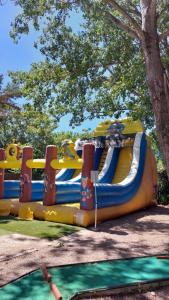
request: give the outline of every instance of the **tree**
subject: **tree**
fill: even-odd
[[[62,144],[65,139],[69,139],[73,141],[77,140],[80,137],[86,137],[90,136],[90,133],[80,134],[69,132],[57,132],[56,130],[57,126],[50,116],[44,113],[34,110],[30,104],[25,104],[20,111],[14,110],[5,116],[7,117],[0,119],[0,148],[6,148],[7,145],[11,143],[17,143],[22,147],[26,145],[30,145],[33,146],[34,154],[34,158],[45,158],[46,145],[57,145],[58,153],[59,158],[63,157]],[[34,168],[33,173],[34,178],[38,179],[42,179],[43,170],[35,169]],[[20,170],[9,170],[15,173],[20,173]]]
[[[14,101],[17,98],[21,97],[21,93],[16,85],[12,84],[11,83],[6,85],[6,87],[3,87],[3,75],[0,75],[0,118],[3,118],[11,112],[11,110],[15,109],[19,110],[19,108]]]
[[[57,145],[58,149],[58,153],[59,157],[62,156],[62,144],[65,139],[69,139],[75,142],[79,137],[84,138],[89,138],[92,134],[91,132],[87,131],[83,133],[74,133],[71,131],[67,131],[57,132],[57,125],[54,121],[49,115],[45,113],[39,112],[33,108],[30,104],[24,104],[20,111],[14,110],[4,118],[0,119],[0,147],[4,148],[10,143],[14,142],[20,144],[21,146],[25,145],[29,145],[33,146],[34,150],[34,158],[43,158],[45,155],[46,146],[52,144]]]
[[[22,145],[32,145],[35,150],[34,153],[35,157],[38,158],[43,157],[45,154],[46,145],[50,144],[54,144],[55,141],[54,136],[54,131],[56,126],[51,118],[47,114],[38,112],[29,104],[25,104],[21,110],[19,111],[14,110],[11,114],[9,114],[4,118],[1,121],[0,135],[0,139],[1,147],[6,147],[6,145],[13,142],[18,143]]]
[[[21,83],[25,95],[31,95],[36,92],[33,98],[37,106],[41,106],[40,100],[48,95],[47,107],[54,104],[54,112],[60,117],[63,113],[72,112],[73,116],[72,122],[79,123],[86,117],[90,117],[116,113],[116,115],[126,110],[130,115],[133,110],[135,117],[139,115],[147,120],[148,124],[152,124],[154,115],[159,142],[163,155],[169,178],[169,78],[169,47],[168,43],[169,27],[169,7],[168,0],[118,0],[99,0],[95,1],[89,0],[58,1],[51,0],[47,1],[39,0],[35,2],[18,0],[15,2],[24,10],[15,20],[12,34],[14,38],[23,33],[29,33],[29,23],[32,22],[36,30],[44,30],[37,47],[46,56],[47,62],[33,65],[29,73],[10,74]],[[68,25],[68,18],[72,10],[80,11],[83,16],[83,27],[76,34]],[[38,82],[38,74],[39,70],[44,80],[43,84]],[[54,76],[48,78],[48,72],[52,68]],[[56,76],[55,68],[60,70]],[[41,95],[39,87],[43,86]],[[48,63],[47,70],[43,67]]]

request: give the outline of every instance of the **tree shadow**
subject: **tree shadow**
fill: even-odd
[[[71,233],[68,229],[67,235],[57,240],[61,243],[61,247],[58,247],[53,243],[43,249],[36,255],[30,254],[28,259],[27,257],[23,257],[17,264],[19,270],[14,270],[12,275],[15,279],[18,275],[36,267],[39,262],[45,262],[48,266],[70,264],[80,262],[88,262],[118,258],[126,258],[136,256],[156,255],[169,252],[168,234],[169,222],[168,215],[169,217],[169,207],[163,207],[159,206],[133,213],[122,217],[115,220],[111,220],[98,225],[98,231],[94,231],[92,227],[70,234]],[[160,241],[160,236],[163,236],[163,244],[159,245]],[[55,241],[55,238],[49,238],[50,241]],[[157,242],[152,239],[157,239],[157,234],[159,239]],[[61,225],[57,224],[54,226],[63,226]],[[166,223],[163,220],[163,215],[165,219]],[[24,243],[24,239],[20,241]]]
[[[158,216],[169,216],[169,207],[158,206],[154,206],[156,207],[147,208],[140,211],[131,213],[113,220],[110,220],[106,222],[99,224],[98,225],[98,231],[100,232],[104,232],[112,234],[125,235],[129,234],[128,233],[127,231],[136,232],[151,231],[166,232],[167,228],[169,225],[169,223],[164,223],[160,220],[159,222],[158,220]],[[157,216],[157,218],[155,219],[150,220],[146,220],[147,217],[154,217],[152,216]],[[90,226],[89,230],[93,231],[95,230],[91,227]]]
[[[165,236],[167,237],[168,233],[169,221],[165,223],[162,217],[164,215],[168,217],[169,213],[169,207],[154,207],[152,208],[133,213],[114,220],[108,221],[98,225],[98,231],[94,231],[93,227],[88,228],[89,234],[76,233],[70,236],[66,240],[61,238],[64,244],[61,250],[61,252],[56,249],[50,249],[51,254],[56,255],[56,252],[59,260],[66,253],[72,258],[68,261],[76,261],[85,260],[85,257],[93,262],[93,258],[97,260],[97,252],[99,260],[101,255],[106,258],[111,257],[117,257],[126,258],[135,255],[139,256],[163,253],[167,253],[169,250],[169,244],[167,238],[165,242]],[[164,237],[163,240],[163,244],[153,244],[152,236],[156,237],[157,233],[159,238],[161,233]],[[153,216],[157,217],[157,218],[150,218]],[[159,221],[158,216],[161,216]]]

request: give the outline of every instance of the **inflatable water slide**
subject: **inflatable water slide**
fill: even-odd
[[[57,146],[47,146],[45,159],[34,160],[31,147],[24,147],[21,152],[16,145],[12,149],[8,146],[6,150],[1,149],[0,154],[0,215],[9,214],[17,215],[22,218],[29,219],[37,218],[37,219],[83,226],[85,227],[94,224],[96,216],[98,222],[118,217],[152,205],[156,204],[157,179],[156,164],[151,148],[151,142],[149,137],[145,134],[144,129],[140,121],[134,121],[131,119],[111,120],[100,123],[90,139],[82,140],[78,140],[74,149],[72,149],[72,141],[70,148],[68,142],[64,143],[64,159],[57,160]],[[7,168],[17,168],[21,169],[20,181],[4,181],[4,170]],[[32,168],[44,168],[44,181],[32,181]],[[56,175],[57,169],[62,170]]]

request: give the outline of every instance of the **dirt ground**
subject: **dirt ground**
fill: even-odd
[[[96,261],[108,259],[125,258],[139,256],[162,254],[169,253],[169,206],[158,206],[125,216],[121,218],[103,223],[99,225],[96,231],[92,228],[84,229],[71,235],[63,237],[57,240],[50,241],[42,239],[15,234],[0,237],[0,286],[1,286],[35,269],[43,262],[48,266],[54,266],[75,263]],[[139,300],[150,299],[169,299],[169,287],[165,287],[158,290],[152,291],[139,295],[121,297],[113,296],[106,299],[122,299],[126,300],[133,299]]]

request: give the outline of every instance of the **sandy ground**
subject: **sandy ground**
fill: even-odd
[[[71,235],[63,237],[57,240],[50,241],[42,239],[15,234],[0,237],[0,286],[37,268],[40,263],[44,262],[48,266],[69,264],[73,263],[97,261],[107,259],[124,258],[138,256],[152,255],[164,253],[169,253],[169,206],[159,206],[145,210],[114,220],[109,221],[98,225],[97,232],[92,228],[82,230]],[[148,292],[139,296],[131,296],[119,299],[169,299],[169,287],[156,291]]]

